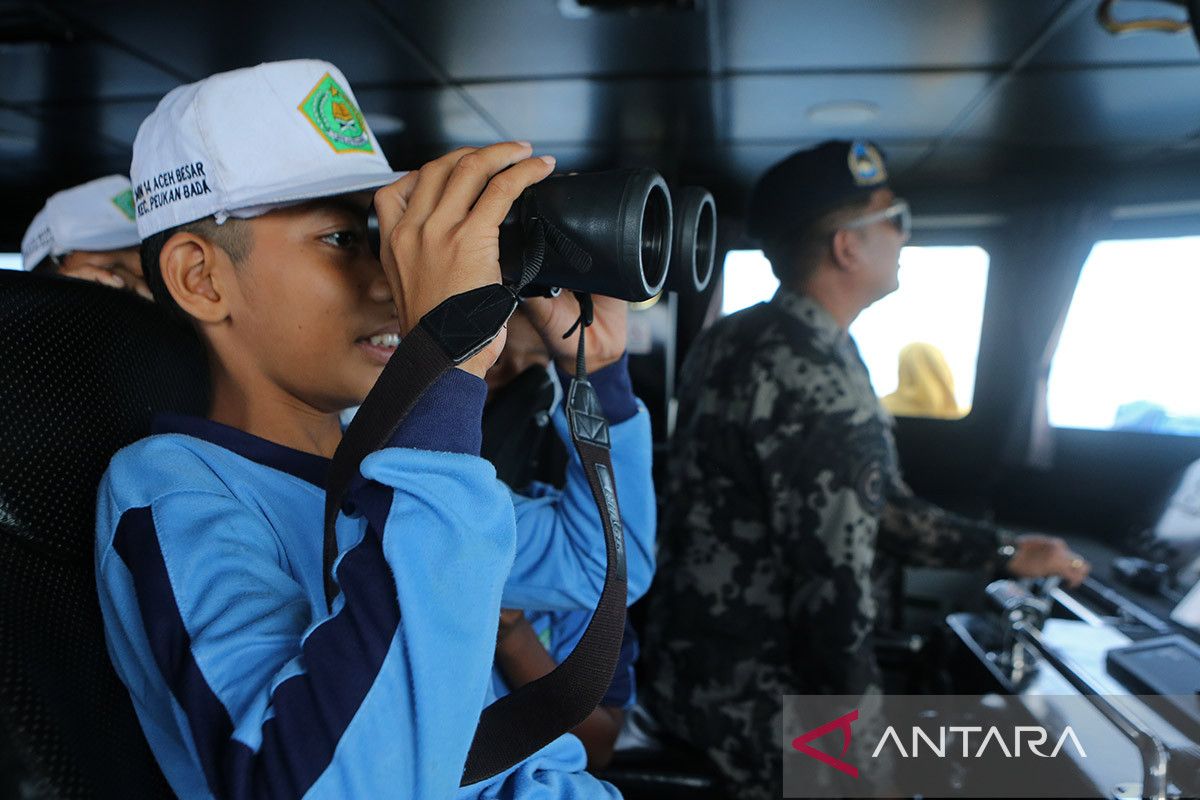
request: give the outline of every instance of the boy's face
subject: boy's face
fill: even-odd
[[[399,328],[391,295],[381,265],[368,244],[366,222],[371,193],[362,193],[281,209],[250,220],[251,249],[241,263],[230,266],[234,285],[229,297],[229,352],[222,353],[222,359],[237,359],[241,379],[261,377],[307,406],[327,413],[361,403],[375,382],[398,343]]]

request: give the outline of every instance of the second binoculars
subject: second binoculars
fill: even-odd
[[[552,176],[526,190],[516,202],[500,229],[500,263],[505,281],[518,284],[530,260],[540,258],[541,267],[527,292],[537,293],[557,289],[605,295],[633,302],[645,301],[667,288],[679,291],[703,289],[711,276],[716,232],[715,205],[707,191],[691,187],[681,193],[686,205],[675,208],[666,182],[657,172],[645,168]]]

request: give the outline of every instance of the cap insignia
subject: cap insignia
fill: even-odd
[[[368,131],[365,119],[348,94],[330,74],[326,73],[297,108],[308,119],[315,129],[337,153],[354,152],[374,153],[374,149]]]
[[[862,186],[873,186],[885,183],[888,178],[886,169],[882,156],[876,147],[866,142],[853,142],[849,148],[848,159],[849,169],[857,185]]]
[[[136,221],[134,201],[132,190],[127,189],[111,198],[112,203],[132,222]]]

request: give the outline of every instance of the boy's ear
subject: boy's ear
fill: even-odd
[[[160,270],[164,284],[181,309],[200,322],[219,322],[229,316],[228,299],[222,292],[222,284],[218,270],[219,263],[227,257],[222,250],[198,235],[188,232],[178,232],[170,237],[162,248],[160,256]]]

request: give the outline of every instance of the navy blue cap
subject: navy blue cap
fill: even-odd
[[[769,168],[760,178],[752,191],[747,213],[747,232],[757,240],[766,241],[798,229],[835,209],[858,200],[864,200],[874,191],[887,187],[888,176],[884,159],[878,147],[871,142],[861,141],[831,140],[793,154]]]

